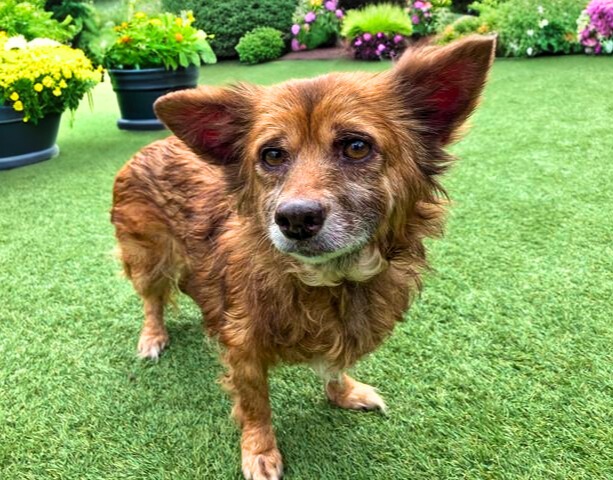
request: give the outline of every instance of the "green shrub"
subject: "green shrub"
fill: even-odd
[[[530,0],[508,0],[490,8],[487,12],[495,11],[495,19],[493,27],[499,33],[499,52],[505,56],[534,56],[544,54],[572,53],[580,49],[576,38],[577,20],[584,6],[584,0],[541,0],[537,2]]]
[[[387,35],[399,34],[406,36],[412,34],[412,26],[411,21],[406,13],[401,7],[389,4],[381,4],[379,5],[370,5],[361,10],[351,10],[347,12],[341,31],[342,35],[347,38],[352,39],[364,33],[376,34],[380,32]]]
[[[5,31],[10,36],[23,35],[27,40],[31,40],[35,38],[49,38],[64,43],[68,42],[76,35],[78,28],[72,24],[72,18],[68,17],[61,23],[52,18],[52,12],[48,12],[44,10],[44,6],[42,1],[37,1],[25,2],[14,0],[2,0],[0,3],[0,31]]]
[[[251,31],[241,38],[236,48],[241,62],[252,64],[261,63],[279,58],[286,47],[282,38],[282,32],[273,28],[267,27],[260,27]]]
[[[292,24],[292,16],[297,4],[297,0],[174,0],[163,0],[162,4],[165,9],[175,12],[186,9],[193,10],[196,20],[196,26],[214,35],[211,45],[219,58],[231,58],[237,56],[235,48],[241,37],[255,28],[260,27],[270,27],[285,32],[289,31]]]

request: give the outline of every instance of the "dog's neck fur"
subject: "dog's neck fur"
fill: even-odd
[[[332,287],[337,286],[345,281],[358,282],[364,282],[384,271],[388,267],[389,263],[383,256],[378,246],[374,244],[368,244],[360,250],[343,256],[322,264],[314,264],[300,263],[300,265],[295,267],[292,271],[304,284],[315,287],[324,286]]]

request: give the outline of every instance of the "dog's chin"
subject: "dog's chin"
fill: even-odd
[[[316,265],[322,265],[342,258],[360,250],[366,244],[366,240],[360,238],[343,245],[337,245],[330,241],[318,235],[311,239],[298,241],[289,239],[284,236],[278,231],[272,231],[270,237],[271,241],[277,250],[294,258],[305,264]]]

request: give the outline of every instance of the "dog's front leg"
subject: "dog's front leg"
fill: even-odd
[[[271,412],[268,389],[268,366],[266,362],[252,353],[230,348],[225,357],[229,370],[226,384],[234,399],[233,415],[242,428],[241,444],[242,458],[242,470],[246,479],[261,480],[273,480],[281,478],[283,469],[281,455],[277,447],[271,420]]]

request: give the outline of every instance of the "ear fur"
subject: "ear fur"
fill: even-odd
[[[496,42],[495,37],[488,37],[473,35],[444,47],[434,47],[430,46],[409,51],[400,59],[392,74],[396,92],[399,92],[406,108],[424,134],[432,138],[441,145],[446,145],[454,141],[459,128],[467,119],[475,108],[486,81],[489,70],[493,62]]]
[[[224,165],[238,162],[240,155],[240,140],[245,136],[252,122],[252,103],[257,87],[238,85],[233,87],[224,88],[214,87],[202,87],[172,92],[158,99],[154,105],[155,112],[159,119],[195,152],[213,163]]]

